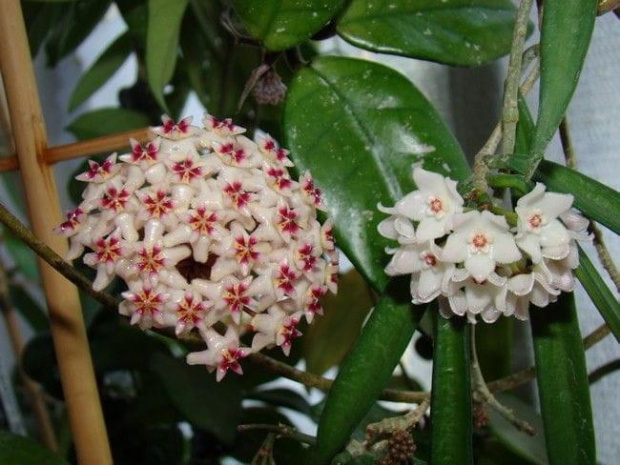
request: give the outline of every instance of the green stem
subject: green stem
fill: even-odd
[[[518,106],[518,97],[523,49],[526,35],[529,17],[529,13],[533,4],[533,0],[522,0],[519,6],[517,13],[508,68],[508,74],[505,87],[502,120],[502,128],[504,136],[502,143],[502,154],[507,155],[513,153],[515,144],[516,128],[519,119]]]

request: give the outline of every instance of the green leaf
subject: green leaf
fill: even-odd
[[[146,48],[146,67],[148,83],[162,110],[167,108],[164,98],[163,90],[165,85],[169,82],[173,75],[178,55],[178,46],[181,23],[189,0],[178,0],[174,1],[164,0],[149,0],[147,41]]]
[[[295,0],[263,0],[259,2],[252,0],[234,0],[233,4],[236,12],[252,36],[262,41],[267,48],[274,51],[285,50],[301,43],[308,39],[315,33],[322,29],[335,14],[343,3],[343,0],[306,0],[302,2]]]
[[[470,328],[464,318],[446,319],[436,314],[434,345],[434,353],[431,408],[431,462],[435,465],[450,465],[473,464],[472,445],[472,419],[470,365]]]
[[[575,275],[579,280],[595,305],[615,336],[616,340],[620,342],[620,304],[614,295],[607,286],[594,265],[584,251],[580,247],[579,252],[579,266],[575,271]]]
[[[524,97],[519,93],[518,100],[519,120],[517,125],[515,149],[515,153],[522,154],[530,154],[532,140],[535,130],[535,124],[533,120],[526,101]]]
[[[546,185],[548,190],[563,193],[571,194],[575,197],[574,206],[591,219],[604,225],[616,233],[620,235],[620,193],[609,187],[581,173],[553,162],[543,160],[538,167],[532,179]],[[529,160],[527,156],[515,155],[510,158],[509,164],[511,168],[522,174],[528,173]]]
[[[335,454],[345,445],[351,434],[370,409],[389,380],[405,349],[409,343],[419,321],[427,306],[412,306],[407,278],[391,280],[386,291],[379,301],[351,351],[342,364],[337,377],[328,395],[324,410],[319,422],[314,464],[328,463]]]
[[[43,332],[31,339],[27,344],[21,359],[21,365],[28,376],[35,381],[42,385],[46,393],[58,399],[63,399],[62,387],[51,334],[47,332]]]
[[[36,56],[42,44],[55,28],[65,11],[65,6],[59,2],[57,3],[48,3],[28,2],[22,4],[24,19],[27,28],[28,40],[32,58]]]
[[[303,340],[303,355],[306,360],[306,371],[321,375],[330,368],[339,364],[348,352],[359,334],[363,323],[373,304],[373,297],[369,288],[359,273],[354,269],[339,277],[339,287],[337,296],[330,294],[323,299],[325,315],[317,318],[309,328]]]
[[[370,284],[379,292],[386,284],[387,278],[383,270],[388,258],[383,249],[390,243],[377,233],[377,224],[386,217],[376,210],[377,202],[390,206],[415,187],[410,174],[414,163],[423,162],[424,167],[461,180],[468,176],[469,169],[461,149],[431,104],[405,77],[391,69],[376,63],[342,57],[323,57],[314,61],[311,66],[300,71],[290,86],[284,110],[284,129],[287,142],[297,165],[301,171],[310,170],[318,185],[323,191],[329,214],[334,222],[338,244]]]
[[[211,433],[226,444],[232,444],[236,434],[236,427],[240,418],[242,397],[239,380],[232,375],[227,376],[222,382],[218,383],[215,379],[215,375],[210,373],[202,366],[190,366],[183,361],[161,353],[154,353],[151,359],[150,367],[164,385],[168,392],[173,403],[189,422],[198,427]]]
[[[42,307],[30,296],[23,286],[19,285],[9,285],[10,298],[12,303],[22,317],[25,319],[36,333],[49,329],[49,322],[46,314]]]
[[[541,67],[539,107],[536,129],[532,150],[532,157],[542,158],[545,148],[557,129],[566,111],[576,87],[589,45],[597,12],[598,0],[545,0],[541,36]]]
[[[513,324],[514,320],[511,318],[502,318],[491,325],[478,325],[476,331],[476,338],[477,352],[480,365],[484,378],[487,382],[495,380],[511,374],[513,338]]]
[[[492,434],[507,448],[514,454],[518,456],[519,464],[547,465],[547,457],[543,424],[541,417],[533,408],[514,396],[501,393],[496,395],[497,399],[504,405],[509,408],[520,418],[527,422],[536,430],[536,436],[530,436],[522,432],[515,430],[515,427],[495,410],[487,406],[487,410],[489,417],[489,428]]]
[[[429,60],[447,64],[468,66],[479,65],[507,54],[510,50],[515,17],[515,8],[510,0],[453,0],[441,2],[437,0],[353,0],[340,21],[337,28],[339,35],[352,44],[367,50]]]
[[[112,3],[111,0],[90,0],[88,1],[82,1],[68,2],[64,5],[60,5],[64,10],[63,14],[59,16],[58,21],[53,25],[53,29],[46,44],[46,49],[49,66],[56,66],[60,60],[66,57],[78,47],[91,33],[96,26],[102,19]]]
[[[31,281],[38,282],[39,280],[39,269],[38,271],[36,256],[32,250],[20,239],[7,229],[4,227],[2,233],[3,237],[4,247],[14,262],[15,265],[22,274]]]
[[[123,33],[101,54],[93,64],[82,76],[74,89],[70,98],[69,107],[69,111],[72,111],[85,101],[94,93],[109,79],[114,75],[127,59],[132,51],[132,46],[127,33]]]
[[[66,461],[60,457],[55,455],[50,451],[35,441],[30,439],[15,435],[6,431],[0,430],[0,462],[4,465],[23,465],[27,464],[46,465],[69,465]]]
[[[78,138],[82,140],[98,137],[117,132],[128,131],[133,129],[137,129],[149,126],[150,122],[149,117],[141,113],[120,108],[103,108],[79,116],[66,128]]]
[[[307,400],[302,396],[296,392],[288,389],[272,389],[270,390],[256,390],[251,392],[246,397],[251,399],[261,401],[276,406],[292,409],[307,415],[311,415],[311,408]]]
[[[553,465],[596,465],[595,441],[589,390],[583,345],[579,328],[573,293],[562,293],[556,302],[543,309],[532,308],[530,312],[532,327],[539,396],[544,426],[549,463]]]

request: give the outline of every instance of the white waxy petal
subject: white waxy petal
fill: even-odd
[[[392,216],[380,222],[377,227],[379,233],[384,237],[394,240],[398,239],[399,235],[395,228],[395,222],[397,218],[396,216]]]
[[[518,261],[522,256],[518,249],[512,234],[505,234],[499,233],[494,237],[493,250],[493,258],[497,263],[504,264],[509,264]]]
[[[190,237],[192,233],[191,227],[187,225],[179,225],[176,229],[172,231],[163,237],[163,245],[166,247],[173,247],[177,245],[189,242]]]
[[[495,263],[488,255],[482,254],[478,254],[476,255],[472,255],[466,259],[464,263],[465,267],[476,281],[480,282],[485,281],[494,270],[495,268]]]
[[[161,221],[155,219],[151,219],[145,224],[144,231],[144,237],[143,242],[146,247],[151,248],[160,240],[164,232],[164,226]]]
[[[134,217],[130,214],[125,212],[120,214],[116,217],[114,221],[115,225],[119,228],[123,239],[129,242],[134,242],[138,240],[139,236],[134,225]]]

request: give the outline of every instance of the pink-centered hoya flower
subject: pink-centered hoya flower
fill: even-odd
[[[379,223],[378,230],[384,237],[398,242],[398,247],[385,249],[392,257],[384,272],[391,276],[411,274],[411,292],[413,304],[422,304],[440,297],[440,312],[446,317],[453,315],[465,316],[474,324],[478,317],[489,323],[504,315],[527,320],[530,305],[543,307],[556,300],[560,292],[571,292],[574,287],[573,271],[578,265],[578,252],[576,241],[589,239],[585,232],[589,222],[571,208],[573,199],[570,195],[545,192],[545,186],[539,183],[532,191],[519,200],[515,209],[518,220],[516,228],[511,228],[504,216],[473,209],[463,212],[463,200],[456,191],[456,182],[416,167],[412,175],[419,189],[407,195],[392,208],[379,207],[380,211],[392,215]]]
[[[321,299],[328,291],[337,292],[338,256],[330,222],[320,225],[316,210],[324,208],[320,190],[310,173],[305,173],[299,182],[292,178],[288,168],[294,166],[285,149],[269,136],[258,136],[255,142],[244,136],[245,129],[226,119],[205,115],[203,127],[193,126],[191,117],[176,121],[164,116],[161,126],[152,128],[153,139],[143,144],[131,139],[130,153],[110,156],[100,163],[91,161],[88,170],[77,178],[88,183],[81,203],[55,231],[70,239],[70,258],[77,258],[85,252],[84,262],[98,271],[93,287],[101,291],[117,277],[127,282],[127,290],[118,311],[141,329],[173,327],[179,337],[196,330],[206,343],[206,350],[187,355],[188,364],[204,364],[220,380],[230,371],[241,374],[241,360],[253,352],[278,345],[287,355],[293,343],[301,334],[297,327],[303,317],[309,322],[323,313]],[[239,337],[254,332],[251,347],[243,347]]]

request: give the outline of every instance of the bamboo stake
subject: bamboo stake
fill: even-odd
[[[44,156],[47,140],[27,39],[21,6],[19,0],[0,0],[0,65],[3,74],[14,136],[30,217],[35,234],[62,256],[67,253],[67,244],[65,239],[53,233],[53,227],[62,219],[53,172],[45,163]],[[99,399],[96,382],[77,290],[50,266],[39,260],[43,287],[48,305],[52,333],[78,461],[82,465],[112,464],[112,460]]]
[[[123,149],[130,146],[129,139],[132,138],[142,143],[150,139],[150,128],[142,128],[140,129],[123,132],[79,142],[48,148],[45,152],[45,159],[49,165],[59,162],[82,157],[91,156]]]
[[[123,149],[129,146],[129,139],[132,138],[142,143],[146,142],[150,137],[150,128],[142,128],[130,131],[123,132],[79,142],[62,145],[45,149],[44,154],[44,159],[48,164],[52,164],[73,159],[96,155]],[[11,171],[19,169],[18,157],[14,155],[8,157],[0,158],[0,172]]]

